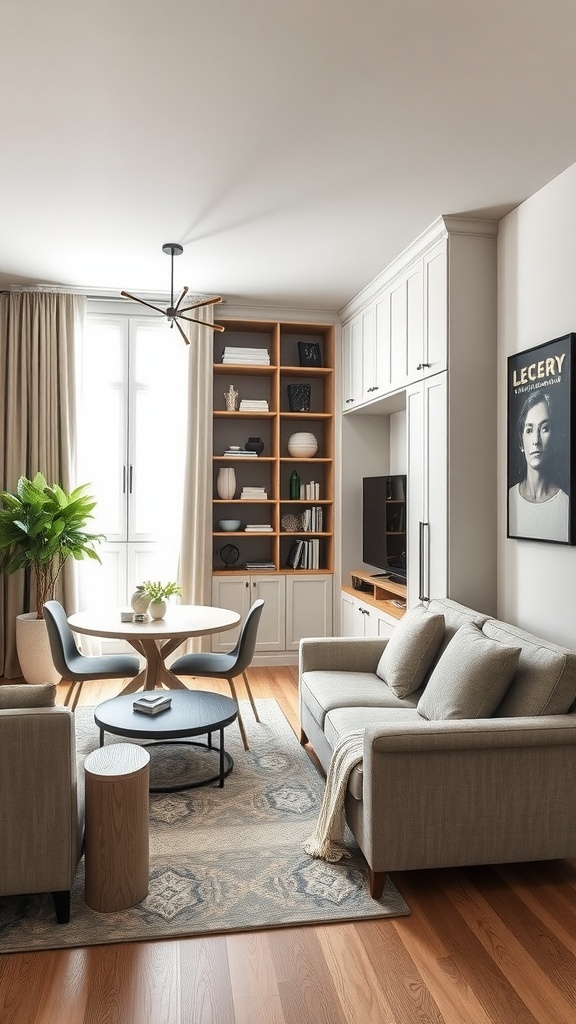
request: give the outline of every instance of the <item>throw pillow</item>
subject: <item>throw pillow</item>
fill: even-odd
[[[519,644],[521,648],[518,670],[513,681],[496,713],[498,717],[554,715],[567,713],[576,699],[576,655],[571,651],[506,623],[489,619],[482,628],[486,636],[504,643]]]
[[[432,614],[420,604],[404,615],[396,627],[384,650],[375,673],[385,681],[397,697],[402,698],[414,693],[421,685],[432,663],[444,636],[444,616],[440,614]]]
[[[0,685],[0,710],[45,707],[55,706],[56,686],[52,684],[6,684]]]
[[[417,705],[417,711],[424,718],[431,720],[486,718],[491,716],[501,701],[517,669],[521,648],[507,646],[485,636],[478,627],[467,623],[459,628],[441,656]]]

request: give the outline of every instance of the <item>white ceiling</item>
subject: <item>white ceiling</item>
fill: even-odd
[[[186,283],[193,292],[220,294],[232,301],[338,310],[440,214],[463,213],[500,217],[576,161],[576,76],[574,72],[575,0],[158,0],[3,0],[0,45],[1,146],[0,169],[0,285],[39,283],[113,291],[165,291],[169,285],[169,259],[160,250],[165,241],[183,243],[185,253],[175,261],[175,289]]]

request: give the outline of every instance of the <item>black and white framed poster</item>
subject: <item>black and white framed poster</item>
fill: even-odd
[[[574,414],[575,332],[508,357],[508,537],[569,544],[575,544],[573,489],[575,454],[573,442]]]

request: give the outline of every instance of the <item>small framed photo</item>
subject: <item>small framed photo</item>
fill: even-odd
[[[320,346],[319,343],[311,342],[298,342],[299,360],[300,367],[321,367],[322,365]]]
[[[574,385],[576,333],[571,333],[508,357],[508,389],[507,444],[508,481],[507,537],[570,544],[576,544],[574,488],[576,484],[575,397]]]

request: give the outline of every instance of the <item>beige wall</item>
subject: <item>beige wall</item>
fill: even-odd
[[[509,355],[576,330],[576,168],[574,164],[500,222],[498,245],[499,276],[498,353],[498,613],[500,617],[576,649],[576,548],[565,545],[506,539],[506,368]]]

